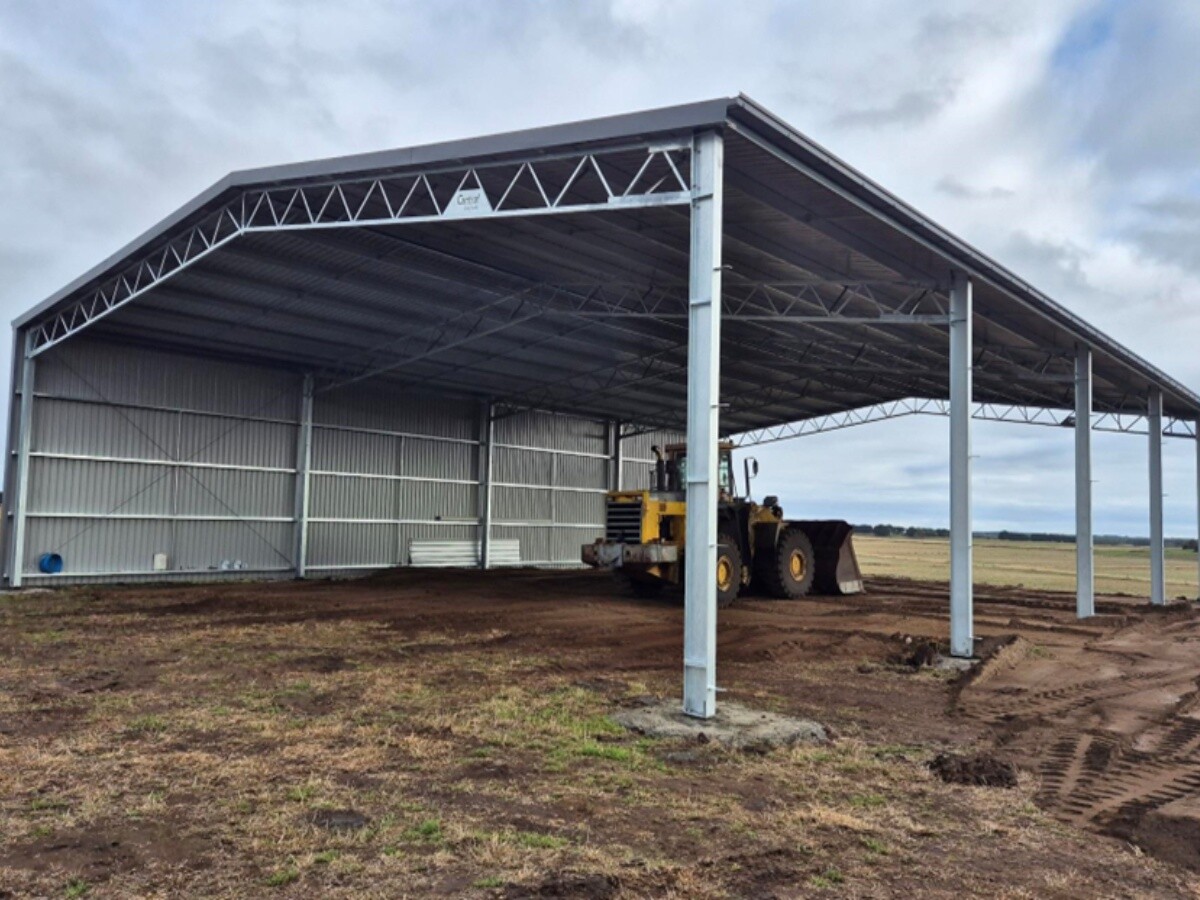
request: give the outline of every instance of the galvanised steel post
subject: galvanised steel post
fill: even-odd
[[[29,457],[31,444],[32,418],[34,399],[35,367],[33,331],[26,333],[24,342],[21,375],[21,393],[18,425],[16,498],[8,498],[14,512],[11,568],[9,583],[12,588],[22,587],[25,552],[29,474]]]
[[[696,136],[693,143],[689,293],[687,451],[684,648],[684,713],[701,718],[714,717],[716,710],[716,566],[718,482],[716,450],[719,432],[719,389],[723,183],[723,138],[718,132],[705,132]]]
[[[305,578],[306,572],[310,500],[314,389],[314,380],[312,374],[306,374],[302,383],[299,424],[297,435],[295,504],[294,512],[295,530],[294,555],[294,569],[297,578]]]
[[[973,654],[973,557],[971,475],[972,369],[972,283],[967,277],[956,273],[951,286],[950,339],[950,536],[951,561],[950,584],[950,649],[953,656],[970,658]]]
[[[1164,515],[1163,510],[1162,432],[1163,398],[1160,389],[1152,389],[1149,396],[1147,422],[1149,434],[1150,543],[1150,567],[1151,583],[1150,600],[1153,605],[1164,605],[1166,600],[1165,579]]]
[[[609,422],[609,439],[610,463],[611,469],[609,483],[609,490],[620,491],[622,487],[623,452],[621,431],[623,426],[617,421]]]
[[[483,402],[480,408],[478,458],[478,502],[479,568],[484,569],[490,568],[491,559],[492,475],[494,428],[493,405],[489,402]]]
[[[1077,618],[1087,618],[1095,615],[1094,578],[1094,551],[1091,440],[1092,436],[1091,417],[1093,401],[1092,355],[1089,347],[1081,345],[1077,347],[1075,361],[1075,474],[1077,583]]]

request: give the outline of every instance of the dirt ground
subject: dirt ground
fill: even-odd
[[[876,577],[863,597],[742,601],[720,615],[720,683],[728,700],[823,722],[835,737],[830,744],[751,753],[631,735],[607,719],[612,710],[678,694],[681,664],[681,608],[619,597],[602,573],[515,571],[489,574],[409,570],[359,581],[86,589],[6,596],[0,610],[0,897],[776,897],[1174,897],[1200,894],[1200,811],[1192,809],[1200,777],[1200,618],[1190,603],[1155,612],[1133,599],[1102,598],[1096,619],[1077,623],[1071,596],[987,587],[977,594],[977,629],[987,661],[967,676],[924,665],[947,630],[945,586]],[[928,767],[944,751],[1017,766],[1015,788],[943,783]]]

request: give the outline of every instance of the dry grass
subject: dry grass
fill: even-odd
[[[981,584],[1024,587],[1037,590],[1075,591],[1075,548],[1073,544],[989,540],[975,540],[975,581]],[[944,582],[948,578],[949,552],[947,541],[935,539],[880,538],[856,535],[854,540],[861,566],[867,576],[891,576]],[[1095,551],[1096,587],[1099,594],[1149,596],[1149,548],[1128,546],[1100,546]],[[1192,552],[1168,549],[1166,564],[1168,596],[1196,597],[1197,588],[1197,555]]]
[[[649,672],[582,683],[567,653],[513,648],[506,633],[402,632],[362,619],[215,623],[205,614],[167,616],[152,598],[141,612],[106,612],[100,598],[71,595],[0,600],[0,646],[6,661],[0,684],[0,887],[15,896],[308,897],[525,896],[545,888],[547,895],[704,898],[842,893],[858,896],[1076,896],[1167,885],[1152,864],[1093,838],[1064,832],[1031,805],[1032,783],[1011,792],[950,787],[935,781],[924,767],[932,748],[879,747],[854,741],[748,757],[707,746],[679,747],[624,733],[606,714],[630,695],[674,690],[676,673]],[[336,832],[312,823],[319,810],[357,810],[368,819],[364,828]],[[1014,851],[1035,861],[1012,874],[1004,861]],[[1063,861],[1082,869],[1064,880]]]

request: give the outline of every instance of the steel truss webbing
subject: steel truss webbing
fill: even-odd
[[[945,399],[907,398],[745,432],[732,438],[737,446],[748,447],[913,415],[949,416],[949,403]],[[975,403],[972,414],[974,419],[1073,428],[1075,421],[1073,413],[1048,408],[984,403]],[[1147,434],[1147,417],[1142,414],[1100,412],[1093,415],[1092,430],[1117,433]],[[1197,423],[1177,418],[1165,419],[1162,433],[1164,437],[1197,439]]]
[[[181,233],[136,258],[98,284],[88,288],[85,295],[31,327],[32,353],[38,354],[139,297],[157,285],[243,235],[258,232],[374,226],[402,223],[506,217],[689,204],[690,143],[661,142],[570,153],[541,155],[536,158],[286,186],[247,189]]]

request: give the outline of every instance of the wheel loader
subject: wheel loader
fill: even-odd
[[[751,478],[759,472],[757,460],[745,459],[745,496],[739,496],[734,472],[731,442],[719,443],[718,500],[717,605],[727,607],[748,590],[793,600],[812,592],[839,595],[863,592],[863,582],[851,539],[852,527],[844,521],[798,521],[785,519],[777,497],[767,496],[760,505],[749,498]],[[582,561],[592,566],[611,569],[637,596],[653,596],[667,586],[683,584],[686,516],[686,444],[676,444],[652,448],[655,460],[651,490],[613,491],[606,496],[606,536],[582,547]]]

